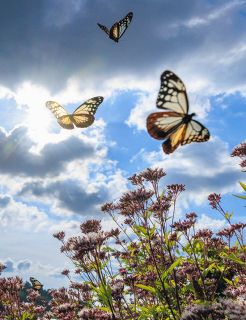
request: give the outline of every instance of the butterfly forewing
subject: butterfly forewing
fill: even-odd
[[[147,129],[149,133],[153,138],[157,139],[162,140],[166,138],[179,127],[181,123],[183,118],[182,115],[175,112],[157,112],[150,114],[147,119]]]
[[[170,110],[179,113],[187,114],[189,109],[188,100],[185,86],[181,79],[171,71],[164,71],[161,76],[161,84],[156,104],[158,108]]]
[[[65,109],[58,103],[54,101],[47,101],[46,103],[46,107],[54,114],[57,119],[57,121],[63,128],[68,129],[72,129],[75,127],[70,119],[69,115]]]
[[[73,116],[76,115],[81,114],[85,114],[94,115],[96,112],[99,106],[103,101],[104,98],[100,96],[96,96],[98,97],[94,97],[88,100],[82,104],[73,112]]]
[[[132,19],[133,15],[132,11],[131,13],[130,11],[123,19],[119,21],[118,26],[119,31],[118,32],[118,38],[122,37],[122,36],[128,27]]]
[[[98,23],[96,24],[105,32],[109,35],[110,33],[109,29],[105,26]]]
[[[64,108],[58,103],[54,101],[47,101],[46,103],[46,107],[54,114],[56,118],[59,118],[65,115],[69,115],[68,114]]]
[[[195,120],[191,120],[187,125],[187,128],[183,139],[181,143],[182,145],[191,143],[192,142],[204,142],[210,139],[210,134],[207,128],[205,127],[199,122]]]

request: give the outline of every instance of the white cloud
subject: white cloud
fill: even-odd
[[[37,208],[37,207],[30,204],[25,204],[21,202],[17,202],[9,195],[9,201],[4,208],[3,206],[0,213],[0,224],[2,228],[16,227],[17,228],[21,227],[22,229],[31,230],[37,230],[41,226],[46,227],[49,223],[48,217],[46,213]]]
[[[200,218],[199,216],[197,223],[196,224],[196,231],[198,231],[200,229],[207,229],[205,228],[212,230],[213,232],[217,232],[221,229],[226,227],[226,221],[223,219],[216,219],[212,218],[205,214],[202,214]]]
[[[147,152],[141,149],[139,155],[134,156],[138,161],[140,157],[149,167],[158,167],[163,168],[167,175],[164,182],[165,184],[176,183],[181,183],[186,185],[186,191],[182,195],[181,199],[184,206],[188,207],[190,203],[201,204],[206,200],[209,194],[214,192],[224,194],[230,192],[234,192],[239,189],[237,181],[243,178],[243,176],[238,167],[237,161],[233,158],[230,157],[230,152],[226,143],[217,138],[214,138],[205,143],[193,143],[189,145],[179,147],[172,155],[165,155],[160,147],[160,151]]]
[[[237,0],[233,1],[229,1],[231,2],[220,7],[216,7],[215,9],[211,10],[209,14],[193,17],[186,21],[182,23],[182,26],[187,26],[185,27],[192,28],[210,24],[215,20],[222,18],[227,15],[233,10],[245,4],[246,2],[245,0]],[[180,25],[174,25],[176,27]]]
[[[159,111],[155,109],[157,95],[151,94],[143,94],[145,95],[141,95],[137,103],[131,111],[129,117],[126,122],[129,126],[135,126],[139,130],[146,130],[146,119],[148,115],[152,112]]]

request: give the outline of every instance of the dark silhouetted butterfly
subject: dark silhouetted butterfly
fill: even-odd
[[[98,107],[102,102],[104,98],[100,96],[98,96],[88,100],[78,107],[72,114],[68,114],[67,112],[61,105],[56,102],[52,101],[47,101],[46,103],[46,107],[51,110],[52,114],[53,113],[57,119],[57,121],[60,125],[62,127],[66,129],[73,129],[75,124],[75,126],[81,128],[85,128],[91,125],[94,121],[94,115],[97,110]]]
[[[106,32],[110,39],[115,40],[113,41],[118,42],[119,40],[125,32],[129,25],[132,19],[133,15],[132,11],[131,13],[130,11],[123,19],[118,22],[114,23],[110,30],[105,26],[98,23],[96,24],[105,32]]]
[[[32,284],[32,287],[33,289],[38,291],[42,289],[43,285],[36,279],[34,277],[30,277],[30,280]]]
[[[158,108],[168,110],[170,110],[165,112],[157,112],[150,114],[147,118],[147,129],[149,133],[154,139],[165,140],[162,145],[163,151],[167,154],[169,154],[176,150],[179,145],[184,145],[193,142],[203,142],[208,140],[210,136],[209,130],[199,122],[192,119],[195,114],[196,113],[188,114],[189,108],[188,99],[185,86],[181,79],[171,71],[164,71],[161,76],[161,85],[156,104]]]

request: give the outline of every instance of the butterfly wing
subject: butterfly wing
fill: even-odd
[[[60,125],[62,127],[66,129],[73,129],[74,127],[69,115],[63,107],[58,103],[54,101],[47,101],[46,103],[46,107],[54,114],[57,119],[57,121]]]
[[[156,113],[151,113],[147,118],[147,128],[148,132],[152,137],[156,139],[161,140],[168,138],[172,133],[176,131],[181,124],[183,119],[183,115],[175,112],[154,112]]]
[[[178,113],[168,111],[170,112],[158,112],[150,114],[147,119],[147,129],[149,134],[154,138],[160,140],[167,139],[162,143],[163,151],[168,154],[169,154],[176,150],[179,145],[184,145],[193,142],[203,142],[208,140],[210,136],[208,129],[199,122],[195,120],[185,121],[183,115]]]
[[[30,277],[30,280],[32,284],[32,286],[34,290],[38,290],[38,291],[42,289],[43,285],[36,279],[34,277]]]
[[[95,118],[93,117],[95,116],[91,115],[77,114],[79,115],[72,116],[72,120],[76,127],[80,128],[84,128],[89,127],[93,123]]]
[[[98,23],[97,24],[109,37],[110,32],[108,28],[105,26]]]
[[[207,128],[205,127],[199,122],[195,120],[191,120],[187,123],[182,123],[174,133],[170,135],[170,137],[162,144],[163,150],[166,154],[169,154],[176,150],[176,149],[180,144],[183,145],[188,144],[192,142],[204,142],[208,140],[210,136],[210,134]]]
[[[162,73],[161,78],[161,84],[156,104],[158,108],[164,109],[172,111],[179,113],[186,114],[188,113],[189,109],[188,99],[185,86],[181,79],[176,75],[172,72],[167,70]]]
[[[180,144],[182,144],[187,127],[187,124],[182,123],[174,133],[170,135],[170,136],[167,140],[163,142],[162,146],[164,153],[169,154],[175,151]]]
[[[164,152],[168,154],[173,152],[178,146],[181,142],[187,125],[183,123],[183,115],[175,112],[158,112],[150,114],[147,119],[147,129],[149,133],[153,138],[161,140],[166,139],[166,141],[162,144]]]
[[[76,109],[70,117],[73,122],[76,126],[80,128],[84,128],[90,126],[94,121],[94,115],[96,112],[99,106],[102,102],[104,98],[100,96],[98,96],[90,99],[85,102]]]
[[[192,142],[204,142],[208,140],[209,140],[210,136],[209,130],[199,122],[195,120],[190,120],[192,121],[188,122],[184,137],[183,138],[181,142],[182,145],[188,144]]]
[[[117,22],[111,27],[109,37],[116,42],[120,41],[119,40],[125,32],[131,22],[131,21],[133,17],[133,13],[131,12],[129,12],[123,19],[118,22]]]

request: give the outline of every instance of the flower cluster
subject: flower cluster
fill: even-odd
[[[233,152],[231,154],[232,157],[237,157],[241,158],[242,161],[241,161],[240,165],[243,169],[244,171],[246,168],[246,142],[241,143],[239,146],[238,146],[234,148]]]
[[[46,309],[45,306],[41,305],[39,299],[40,296],[39,293],[31,289],[28,290],[27,301],[29,302],[21,301],[20,294],[24,287],[23,281],[18,277],[11,277],[7,278],[0,278],[0,319],[21,319],[21,315],[25,314],[31,317],[36,315],[40,315],[40,316],[44,314]],[[37,302],[39,303],[37,306]]]
[[[175,210],[179,195],[186,189],[182,184],[175,184],[164,187],[161,180],[166,175],[162,169],[148,169],[129,178],[134,189],[124,193],[117,202],[105,204],[102,208],[103,212],[111,217],[118,227],[105,232],[99,220],[89,220],[81,224],[79,235],[68,238],[63,230],[53,235],[61,244],[61,251],[75,266],[75,279],[72,270],[65,269],[61,272],[70,282],[69,288],[61,288],[57,290],[50,290],[50,301],[45,304],[40,303],[40,292],[30,289],[26,301],[21,300],[20,293],[24,284],[20,278],[0,278],[0,319],[21,320],[25,319],[62,320],[134,320],[141,319],[198,320],[224,319],[229,320],[246,320],[246,254],[243,236],[246,223],[232,221],[232,215],[223,210],[221,195],[211,194],[208,198],[210,205],[223,216],[227,224],[225,228],[215,233],[208,229],[197,229],[197,214],[193,212],[185,213],[183,219],[176,220]],[[0,264],[0,273],[4,270],[4,266]],[[73,281],[80,276],[81,282]]]

